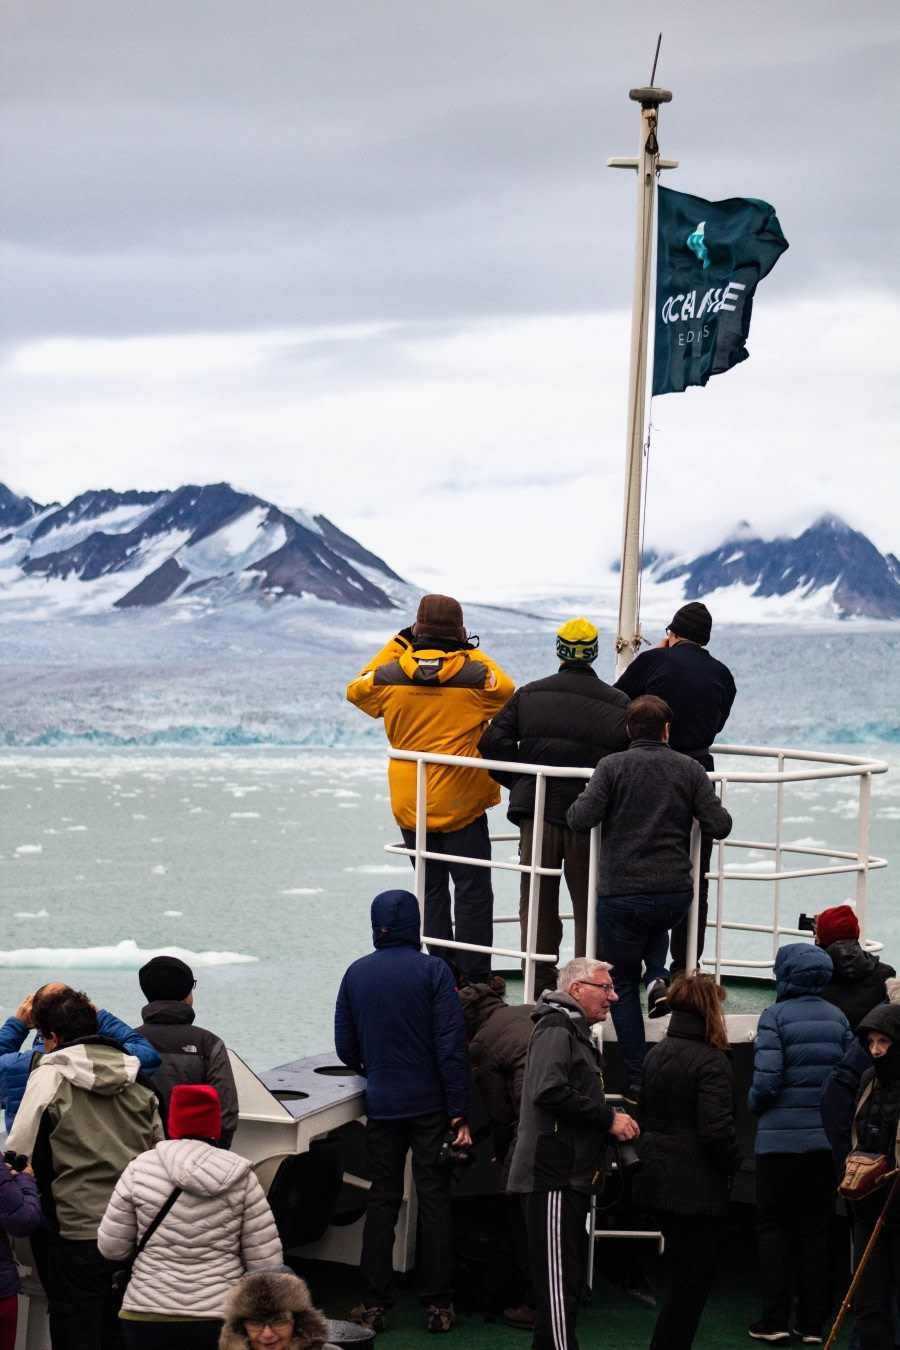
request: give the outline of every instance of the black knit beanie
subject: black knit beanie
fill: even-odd
[[[701,602],[690,602],[677,610],[668,627],[674,634],[703,646],[707,645],[711,636],[712,618],[707,607]]]
[[[192,991],[194,984],[194,976],[190,966],[175,956],[161,955],[153,958],[139,970],[138,976],[141,989],[149,1002],[165,1000],[182,1000]]]

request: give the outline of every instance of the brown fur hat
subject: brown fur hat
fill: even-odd
[[[288,1311],[294,1315],[295,1331],[290,1344],[291,1350],[321,1350],[328,1340],[328,1324],[322,1312],[314,1307],[306,1282],[293,1274],[264,1271],[246,1275],[232,1287],[225,1304],[225,1323],[219,1339],[219,1350],[247,1350],[250,1343],[243,1326],[244,1319],[263,1320]]]

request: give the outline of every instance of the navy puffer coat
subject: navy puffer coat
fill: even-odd
[[[830,1149],[820,1112],[820,1096],[826,1079],[854,1039],[846,1016],[820,996],[820,991],[832,976],[832,962],[827,953],[818,947],[797,943],[780,948],[775,963],[777,1001],[763,1011],[758,1025],[753,1078],[748,1100],[749,1109],[759,1117],[755,1154],[794,1154]]]

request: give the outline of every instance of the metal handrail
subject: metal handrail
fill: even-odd
[[[760,772],[718,769],[709,773],[710,780],[719,783],[723,806],[731,783],[777,784],[775,841],[719,840],[716,866],[706,876],[716,883],[716,918],[707,925],[715,929],[715,956],[704,963],[713,967],[717,981],[724,968],[772,969],[782,935],[800,936],[800,930],[781,924],[781,883],[809,877],[856,873],[856,911],[863,943],[866,939],[868,873],[888,866],[886,860],[868,854],[871,777],[888,771],[888,763],[868,757],[781,748],[718,744],[712,747],[717,755],[776,759],[777,769]],[[415,863],[415,894],[424,910],[425,869],[422,864],[430,859],[529,874],[529,916],[524,949],[488,947],[423,936],[429,946],[478,951],[523,961],[526,1002],[533,999],[536,962],[555,962],[555,954],[536,952],[539,883],[542,876],[561,876],[561,869],[542,866],[541,841],[547,778],[591,779],[593,767],[559,767],[425,752],[391,749],[390,759],[416,762],[417,787],[415,846],[411,849],[398,844],[385,845],[386,851],[411,857]],[[427,766],[431,764],[464,767],[480,771],[532,776],[536,779],[531,860],[516,863],[429,852],[426,845],[427,793]],[[831,779],[858,778],[859,814],[856,852],[820,846],[785,843],[782,837],[783,784]],[[773,918],[769,925],[724,919],[725,884],[734,881],[774,884]],[[722,937],[724,930],[769,933],[773,940],[771,959],[753,960],[722,953]],[[695,821],[692,842],[694,894],[688,925],[687,961],[689,969],[697,964],[700,874],[699,870],[700,834]],[[725,867],[725,849],[740,848],[774,852],[775,870],[763,874]],[[595,896],[601,827],[591,830],[588,896]],[[833,865],[807,868],[784,868],[783,853],[830,859]],[[586,948],[589,956],[596,951],[596,906],[588,903]],[[494,923],[519,922],[518,914],[495,916]],[[515,833],[492,835],[492,842],[516,839]],[[809,766],[795,770],[784,767],[789,760]]]

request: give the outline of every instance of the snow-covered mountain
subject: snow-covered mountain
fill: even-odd
[[[406,590],[401,578],[383,561],[322,516],[286,510],[222,483],[158,492],[96,490],[83,493],[65,505],[42,506],[0,485],[0,582],[8,617],[26,608],[35,617],[50,617],[61,612],[92,613],[176,603],[190,598],[192,608],[219,607],[246,595],[262,600],[304,595],[364,610],[392,610],[397,589]]]
[[[795,538],[783,537],[767,541],[754,534],[745,522],[715,549],[692,559],[654,558],[645,577],[653,583],[681,582],[684,600],[714,597],[715,608],[727,618],[729,609],[746,608],[746,601],[757,602],[758,609],[779,609],[779,602],[803,603],[811,618],[815,613],[841,618],[900,619],[900,565],[892,554],[881,555],[865,535],[853,530],[837,516],[823,516]]]
[[[322,515],[284,508],[223,483],[156,492],[97,490],[85,492],[64,505],[44,505],[0,487],[0,622],[24,621],[27,629],[37,621],[154,611],[175,621],[223,614],[238,605],[243,624],[277,609],[283,620],[297,598],[339,606],[343,615],[413,609],[421,590]],[[765,539],[743,523],[710,552],[678,557],[646,551],[641,607],[645,630],[665,621],[684,600],[704,598],[719,623],[830,623],[845,619],[900,620],[900,563],[834,515],[821,518],[795,538]],[[509,604],[547,616],[583,611],[604,627],[615,625],[618,580],[610,573],[608,582],[520,595],[487,593],[460,596],[464,603]]]

